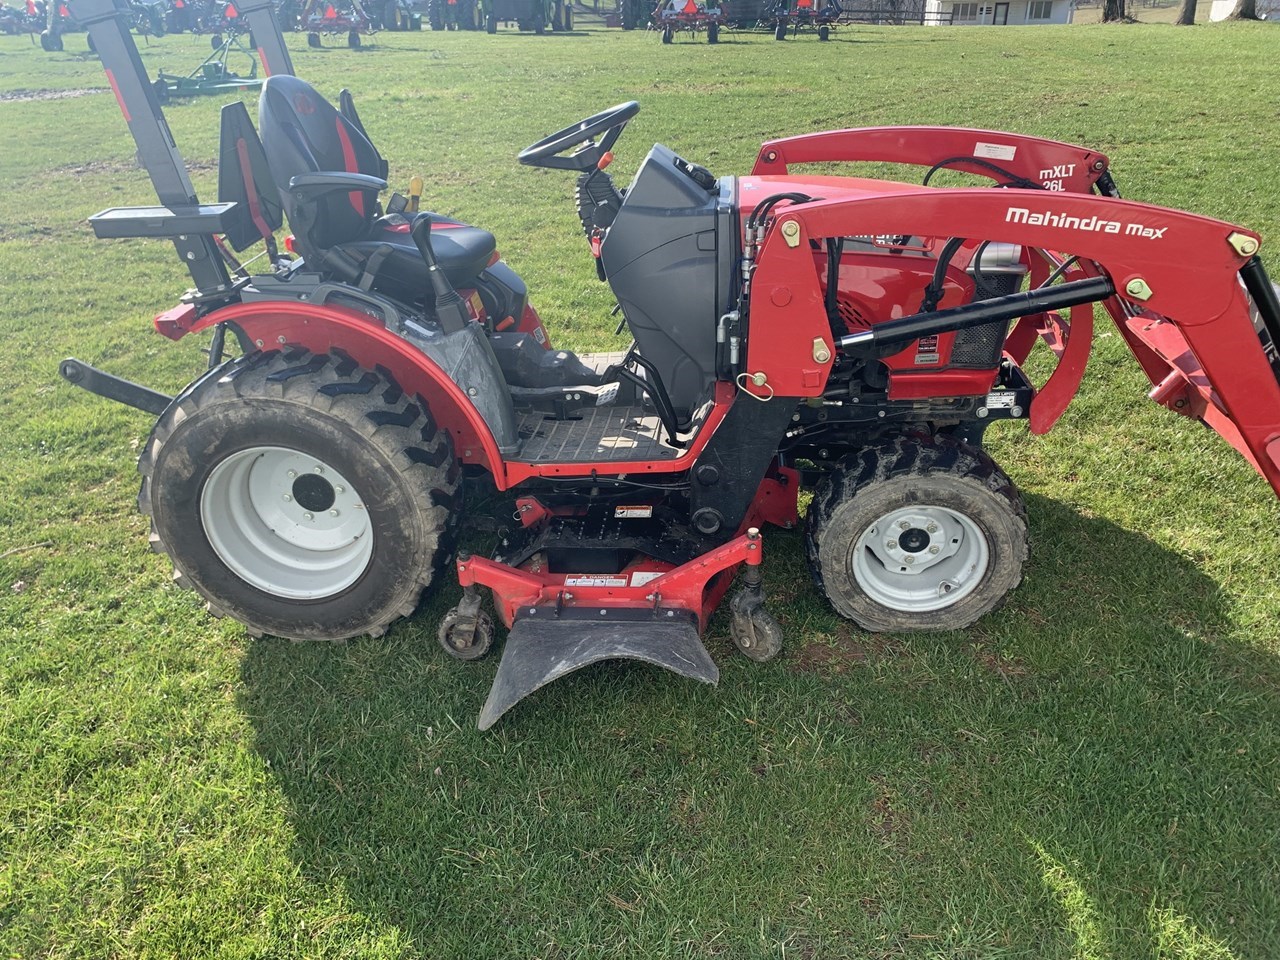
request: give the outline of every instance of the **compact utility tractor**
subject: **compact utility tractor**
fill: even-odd
[[[796,527],[800,491],[813,490],[803,537],[815,584],[838,612],[870,632],[963,628],[999,606],[1020,581],[1028,550],[1026,510],[1012,481],[983,448],[984,429],[995,420],[1026,420],[1035,434],[1052,427],[1079,387],[1100,306],[1150,379],[1155,402],[1214,428],[1280,492],[1280,303],[1258,257],[1259,235],[1225,222],[1121,199],[1104,155],[1081,146],[986,130],[914,127],[841,130],[766,142],[748,176],[718,175],[655,144],[623,190],[605,169],[637,103],[618,104],[522,150],[519,161],[576,176],[576,205],[599,275],[616,296],[626,336],[616,353],[580,356],[554,347],[520,280],[499,257],[492,234],[437,214],[412,212],[399,195],[380,205],[387,169],[345,90],[336,109],[293,72],[267,0],[244,2],[266,71],[256,130],[239,101],[224,108],[219,203],[198,201],[125,25],[123,0],[72,0],[93,34],[161,205],[107,210],[90,219],[99,236],[171,238],[195,286],[154,321],[163,337],[211,336],[209,367],[173,398],[67,359],[65,379],[158,415],[140,459],[140,508],[152,521],[152,542],[215,613],[240,620],[250,632],[311,641],[381,634],[453,571],[463,595],[438,628],[444,650],[468,661],[487,653],[495,636],[482,589],[509,632],[480,726],[488,727],[523,696],[571,670],[605,658],[637,658],[710,683],[718,671],[699,637],[728,593],[729,633],[741,652],[761,662],[779,653],[783,635],[764,605],[762,527]],[[453,552],[467,474],[515,496],[513,525],[489,557]],[[858,160],[927,167],[924,185],[792,172],[795,164]],[[1033,386],[1021,365],[1040,339],[1058,356],[1048,380]],[[951,190],[927,185],[940,168],[980,175],[993,186]],[[267,266],[251,275],[230,252],[264,243]],[[292,236],[277,250],[275,232],[286,219]]]

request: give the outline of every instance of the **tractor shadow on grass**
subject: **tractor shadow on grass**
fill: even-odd
[[[1131,531],[1032,495],[1033,558],[1026,580],[1006,608],[965,633],[868,638],[833,616],[808,584],[799,534],[772,534],[765,581],[791,645],[779,661],[761,667],[731,653],[721,613],[707,641],[723,672],[719,689],[706,688],[641,665],[605,663],[537,692],[485,736],[473,727],[497,663],[450,661],[435,644],[434,626],[458,593],[455,586],[385,638],[330,648],[256,640],[245,657],[239,701],[294,824],[296,862],[319,888],[341,883],[344,910],[357,911],[383,932],[392,926],[424,956],[602,956],[636,956],[766,956],[762,935],[802,956],[843,956],[864,947],[911,954],[921,933],[944,955],[985,955],[1005,944],[1035,944],[1043,955],[1069,955],[1086,933],[1103,954],[1152,956],[1154,941],[1265,943],[1273,868],[1274,785],[1264,773],[1280,754],[1280,665],[1241,640],[1223,592],[1191,560]]]

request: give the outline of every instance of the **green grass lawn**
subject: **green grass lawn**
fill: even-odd
[[[989,446],[1027,496],[1034,550],[1025,581],[1004,609],[963,634],[866,636],[835,616],[809,584],[798,534],[766,533],[766,584],[789,645],[778,661],[757,666],[734,654],[721,616],[706,640],[723,673],[715,690],[636,664],[601,665],[549,686],[483,736],[473,726],[497,660],[460,664],[436,648],[435,622],[458,594],[451,585],[384,638],[328,648],[249,639],[236,624],[211,620],[147,547],[134,463],[149,418],[60,384],[56,362],[69,354],[172,392],[202,365],[201,343],[171,344],[150,331],[151,314],[174,303],[187,275],[163,242],[95,242],[84,218],[104,206],[155,202],[98,64],[75,34],[62,55],[44,54],[24,37],[0,37],[0,882],[0,954],[6,957],[841,958],[1271,958],[1280,949],[1280,510],[1268,486],[1215,435],[1144,400],[1147,385],[1118,338],[1101,325],[1081,396],[1049,437],[993,428]],[[717,48],[595,28],[570,36],[379,34],[363,52],[291,41],[298,71],[331,95],[350,85],[400,187],[421,172],[430,206],[492,229],[560,341],[578,349],[614,345],[607,292],[596,280],[571,207],[571,177],[517,166],[516,151],[553,129],[625,98],[644,107],[616,150],[625,176],[657,139],[721,173],[746,171],[762,138],[842,126],[927,122],[992,127],[1086,143],[1108,152],[1124,195],[1244,223],[1280,241],[1280,110],[1274,93],[1276,29],[1249,24],[968,30],[849,28],[828,44],[737,33]],[[217,100],[175,103],[168,119],[206,198],[215,195]],[[184,72],[202,57],[206,40],[168,36],[142,49],[149,68]],[[1270,272],[1280,276],[1276,242],[1262,248]]]

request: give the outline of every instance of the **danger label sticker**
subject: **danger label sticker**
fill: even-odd
[[[989,143],[980,141],[975,144],[974,157],[1012,161],[1016,158],[1017,146]]]
[[[653,514],[654,508],[652,505],[619,505],[615,507],[615,518],[620,519],[643,518],[651,518]]]
[[[628,585],[627,577],[596,575],[598,576],[567,576],[564,582],[566,587],[600,587],[604,588],[615,587],[624,587]]]

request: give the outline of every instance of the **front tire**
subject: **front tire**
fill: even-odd
[[[138,466],[143,478],[138,507],[152,519],[152,546],[173,560],[176,579],[204,596],[212,614],[240,620],[251,632],[304,640],[340,640],[366,634],[381,635],[394,620],[411,614],[451,544],[459,497],[459,472],[447,431],[438,428],[422,399],[406,395],[389,377],[361,369],[348,357],[292,351],[253,354],[229,362],[179,396],[157,422]]]
[[[1025,507],[1014,485],[985,452],[949,438],[898,438],[848,457],[818,485],[807,517],[806,552],[815,582],[838,613],[871,632],[963,629],[1000,606],[1020,581],[1029,546]]]

